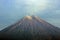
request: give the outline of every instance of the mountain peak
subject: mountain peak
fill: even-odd
[[[58,40],[59,39],[60,40],[60,29],[48,23],[37,16],[25,16],[25,17],[21,19],[21,20],[14,24],[4,29],[0,32],[0,39],[1,37],[4,38],[14,39],[27,40],[33,40],[31,39],[36,40],[34,39],[39,40],[47,40],[45,39],[50,40],[50,39],[53,40],[57,39]]]
[[[31,20],[33,18],[30,16],[25,16],[25,18]]]

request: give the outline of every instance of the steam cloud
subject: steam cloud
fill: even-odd
[[[37,12],[42,11],[46,8],[47,4],[47,0],[21,0],[23,1],[19,0],[16,0],[16,7],[19,9],[22,3],[22,6],[24,6],[24,9],[27,15],[35,15]]]

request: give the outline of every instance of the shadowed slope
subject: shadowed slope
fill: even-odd
[[[28,40],[59,40],[60,38],[60,29],[48,23],[36,16],[27,16],[25,17],[15,24],[8,27],[1,31],[1,36],[0,37],[3,38],[15,39]],[[5,36],[6,36],[6,37],[5,38]]]

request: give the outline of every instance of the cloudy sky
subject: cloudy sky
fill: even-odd
[[[0,0],[0,30],[4,29],[4,28],[9,26],[9,25],[13,24],[19,20],[23,17],[27,15],[34,15],[38,16],[44,20],[48,22],[57,27],[60,27],[60,0]]]

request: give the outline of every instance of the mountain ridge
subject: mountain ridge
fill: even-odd
[[[21,20],[16,23],[14,25],[12,25],[4,29],[4,30],[1,31],[1,35],[2,37],[5,35],[7,36],[7,38],[13,38],[14,40],[16,37],[17,39],[23,39],[23,40],[26,40],[26,39],[28,40],[31,39],[31,40],[35,40],[35,39],[38,40],[39,39],[39,40],[45,40],[45,39],[48,39],[48,40],[51,39],[51,40],[54,39],[55,40],[56,39],[57,40],[57,39],[60,39],[60,29],[48,23],[40,18],[36,16],[26,16],[21,19]],[[3,36],[2,35],[3,35]],[[17,36],[17,37],[16,36]],[[38,37],[38,38],[37,38]],[[24,38],[24,39],[23,38]]]

